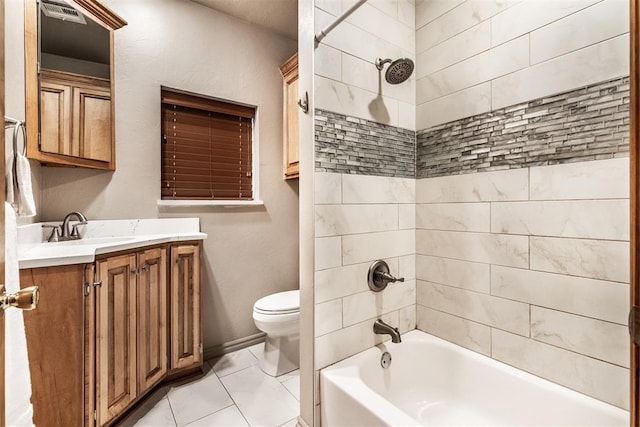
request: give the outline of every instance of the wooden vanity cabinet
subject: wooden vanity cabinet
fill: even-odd
[[[46,426],[109,426],[119,423],[123,415],[163,381],[185,377],[201,371],[203,361],[200,298],[200,245],[197,241],[183,244],[168,244],[101,256],[93,263],[19,270],[22,286],[39,285],[41,298],[38,310],[25,312],[24,316],[33,392],[34,424]]]
[[[180,245],[171,247],[171,365],[172,372],[193,368],[201,365],[203,358],[200,301],[200,270],[199,245]]]
[[[291,179],[299,177],[299,137],[298,100],[298,55],[296,53],[279,68],[283,77],[283,133],[284,143],[283,147],[284,163],[284,179]]]

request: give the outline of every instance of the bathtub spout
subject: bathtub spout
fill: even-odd
[[[387,334],[391,336],[393,343],[401,343],[401,335],[398,329],[391,326],[387,324],[380,319],[377,319],[374,324],[373,328],[374,334]]]

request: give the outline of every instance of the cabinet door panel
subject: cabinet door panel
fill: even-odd
[[[83,346],[90,343],[85,343],[85,300],[83,285],[83,265],[71,265],[67,266],[50,267],[20,270],[20,282],[26,286],[34,285],[39,287],[41,299],[37,310],[23,312],[32,385],[33,422],[39,426],[82,426],[84,421],[84,404],[83,400],[85,381]],[[7,392],[12,392],[10,383],[7,388]]]
[[[167,323],[166,252],[166,248],[157,248],[145,251],[139,255],[138,264],[138,282],[137,286],[138,326],[138,393],[142,393],[153,386],[167,374]]]
[[[112,161],[111,142],[112,138],[111,134],[112,130],[111,119],[111,106],[110,93],[104,90],[84,88],[74,88],[73,91],[74,102],[73,107],[74,115],[74,119],[73,123],[77,124],[74,130],[74,141],[78,146],[77,151],[79,156],[85,158],[107,162]]]
[[[71,114],[72,98],[71,87],[69,86],[43,80],[41,84],[40,100],[41,142],[41,150],[46,152],[73,155],[78,155],[72,152],[71,141]]]
[[[97,341],[97,379],[98,425],[102,425],[121,412],[136,396],[136,294],[134,269],[136,262],[136,255],[125,255],[98,262],[98,277],[102,283],[97,293],[97,311],[96,315]]]
[[[202,354],[200,322],[200,308],[199,247],[195,245],[185,245],[171,248],[171,269],[172,273],[171,294],[171,370],[195,366],[202,363]]]

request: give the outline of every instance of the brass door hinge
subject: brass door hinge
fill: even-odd
[[[628,318],[628,327],[629,333],[633,342],[636,346],[640,346],[640,306],[635,305],[631,307]]]

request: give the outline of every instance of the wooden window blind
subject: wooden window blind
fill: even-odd
[[[161,197],[166,200],[252,200],[253,194],[252,161],[253,125],[255,117],[255,108],[230,103],[162,89],[162,108]]]

